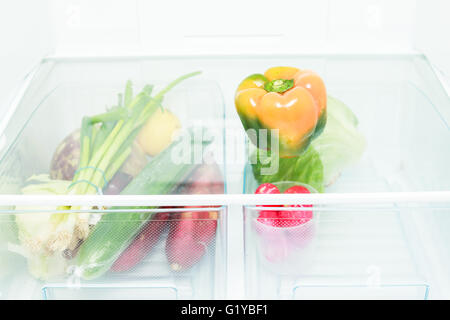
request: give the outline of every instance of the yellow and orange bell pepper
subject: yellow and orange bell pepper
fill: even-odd
[[[253,143],[259,146],[259,129],[278,129],[279,149],[279,157],[289,157],[301,155],[307,148],[312,140],[322,132],[326,123],[326,112],[327,96],[324,81],[315,73],[308,70],[302,70],[292,67],[274,67],[269,69],[263,74],[252,74],[241,82],[236,92],[235,101],[236,108],[244,127]],[[254,135],[249,134],[249,129],[256,129],[256,141]]]

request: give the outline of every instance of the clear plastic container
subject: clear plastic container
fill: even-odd
[[[383,207],[377,208],[376,203],[369,206],[352,207],[348,206],[314,206],[314,215],[321,214],[314,231],[306,241],[302,237],[302,244],[307,242],[311,251],[294,252],[297,263],[296,267],[292,267],[292,258],[284,255],[277,264],[267,263],[266,249],[259,245],[260,236],[254,226],[260,208],[245,207],[246,277],[246,290],[248,297],[269,299],[427,299],[431,288],[437,293],[442,283],[437,283],[430,272],[431,264],[426,258],[430,251],[420,239],[419,232],[425,225],[415,225],[424,218],[429,224],[434,219],[433,215],[441,210],[402,208],[394,205],[390,208]],[[292,241],[280,244],[280,239],[271,243],[281,250],[296,243]],[[447,244],[440,242],[433,250],[444,250]]]
[[[366,57],[316,59],[317,72],[323,71],[329,94],[342,100],[358,118],[358,129],[365,138],[365,151],[357,161],[347,163],[325,187],[321,195],[304,195],[298,205],[312,203],[314,216],[320,216],[309,244],[312,251],[296,257],[305,264],[290,268],[292,261],[285,251],[292,240],[283,242],[280,238],[287,230],[272,238],[270,250],[282,257],[276,264],[267,262],[268,244],[261,245],[261,234],[255,226],[262,208],[254,205],[244,206],[245,268],[246,296],[250,298],[277,299],[425,299],[448,296],[449,281],[448,272],[449,255],[448,222],[450,195],[439,191],[449,191],[449,181],[450,141],[450,106],[448,97],[427,63],[423,59],[401,57],[381,59]],[[259,185],[254,173],[252,154],[253,146],[248,143],[246,156],[249,160],[244,170],[243,193],[252,194]],[[351,152],[353,145],[344,146]],[[339,163],[340,159],[337,155],[334,162]],[[278,210],[265,207],[263,210]]]
[[[86,279],[90,266],[80,256],[88,249],[85,244],[98,251],[107,250],[110,243],[119,242],[126,244],[121,233],[108,234],[98,243],[86,242],[60,252],[56,250],[52,252],[33,251],[32,244],[19,241],[24,239],[23,229],[17,228],[15,222],[33,219],[32,216],[48,214],[52,211],[36,212],[36,207],[27,211],[24,207],[19,211],[2,212],[2,238],[0,252],[2,259],[2,271],[0,281],[2,298],[7,299],[203,299],[223,296],[226,270],[226,207],[212,208],[135,209],[143,218],[139,222],[143,226],[131,244],[127,245],[112,256],[112,260],[98,260],[96,266],[108,271],[98,277]],[[99,221],[99,224],[122,222],[123,228],[137,220],[123,220],[121,217],[129,213],[129,206],[120,209],[89,211],[90,215],[109,215],[114,218],[108,222]],[[184,242],[179,243],[182,231],[184,236]],[[71,212],[74,217],[84,214]]]
[[[123,102],[126,79],[133,80],[135,97],[146,84],[154,85],[153,97],[172,80],[182,74],[147,77],[141,74],[142,63],[113,64],[105,68],[104,64],[70,64],[47,62],[43,66],[18,106],[2,137],[4,143],[0,158],[0,193],[22,195],[24,200],[31,196],[56,198],[70,193],[81,185],[93,197],[94,203],[71,206],[63,202],[38,204],[28,202],[0,207],[0,254],[1,258],[0,289],[1,298],[74,299],[207,299],[224,297],[226,282],[226,232],[227,210],[226,205],[210,206],[201,204],[186,206],[176,205],[156,206],[150,201],[143,206],[128,201],[128,205],[116,206],[95,204],[95,197],[103,195],[120,198],[125,187],[148,168],[155,168],[140,181],[146,188],[127,190],[126,195],[158,195],[221,194],[226,190],[224,162],[224,111],[221,93],[217,83],[202,78],[185,80],[165,94],[161,105],[177,117],[177,125],[182,128],[173,134],[174,144],[158,154],[149,154],[136,140],[129,147],[140,149],[126,159],[115,175],[108,177],[108,170],[94,169],[91,165],[81,166],[75,165],[69,178],[54,164],[58,147],[65,138],[81,127],[83,118],[103,113]],[[80,178],[71,183],[72,176],[89,170],[93,178],[99,172],[100,182]],[[62,154],[75,158],[71,151],[81,139],[75,135],[66,145],[70,151]],[[155,142],[163,141],[165,123],[156,123],[163,132],[152,132]],[[117,126],[132,118],[132,110],[123,119],[113,123]],[[159,112],[159,104],[154,112]]]
[[[256,244],[256,250],[260,258],[260,264],[267,269],[284,275],[305,273],[310,267],[313,260],[313,256],[316,251],[316,235],[320,217],[319,213],[311,210],[312,205],[300,206],[302,207],[274,206],[266,206],[246,207],[245,215],[249,216],[248,220],[251,225],[246,231],[254,234],[253,240]],[[282,193],[289,188],[293,186],[301,186],[306,188],[312,193],[318,193],[313,187],[305,184],[287,181],[273,183]],[[280,219],[278,215],[282,216]]]

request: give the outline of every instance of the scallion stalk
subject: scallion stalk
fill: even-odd
[[[78,171],[74,177],[72,187],[69,193],[80,194],[87,194],[96,193],[99,189],[101,190],[120,168],[126,160],[131,152],[131,146],[140,129],[147,120],[156,110],[160,106],[165,94],[181,82],[189,78],[200,74],[200,72],[194,72],[182,76],[170,83],[153,97],[151,97],[153,86],[148,85],[143,88],[142,91],[133,98],[132,85],[130,81],[127,82],[123,98],[123,104],[119,103],[117,107],[105,113],[89,117],[85,117],[82,122],[81,139],[80,163]],[[99,127],[94,129],[94,125],[99,125]],[[98,189],[94,188],[94,184]]]

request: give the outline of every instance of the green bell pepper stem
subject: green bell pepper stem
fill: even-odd
[[[294,86],[294,80],[290,79],[291,80],[283,79],[277,79],[265,83],[264,85],[264,89],[269,92],[273,92],[282,93],[290,89]]]

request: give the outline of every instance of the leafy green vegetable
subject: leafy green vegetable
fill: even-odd
[[[327,108],[327,123],[324,130],[321,135],[312,142],[310,146],[304,154],[298,157],[286,158],[278,158],[277,154],[269,155],[267,160],[256,151],[252,156],[252,169],[254,177],[258,183],[289,181],[296,181],[308,184],[315,188],[319,192],[324,192],[324,187],[333,183],[333,182],[345,168],[358,160],[364,151],[366,143],[363,135],[357,130],[358,120],[351,110],[342,102],[328,95]],[[278,159],[279,165],[277,172],[266,176],[262,170],[268,162],[272,166]]]
[[[333,183],[333,182],[345,168],[359,160],[365,149],[366,145],[366,141],[362,133],[357,130],[358,119],[350,109],[342,102],[328,95],[327,106],[327,114],[328,118],[326,126],[322,134],[310,144],[319,154],[323,164],[324,172],[324,184],[327,186]]]
[[[310,146],[305,153],[301,157],[281,158],[277,159],[278,155],[274,154],[269,155],[269,159],[265,159],[258,154],[258,160],[252,167],[253,173],[255,178],[260,184],[265,183],[271,183],[283,181],[295,181],[307,184],[314,188],[319,192],[323,192],[323,166],[318,152]],[[267,163],[269,160],[272,164],[278,160],[279,162],[277,173],[266,175],[262,170],[264,167],[263,163]]]

